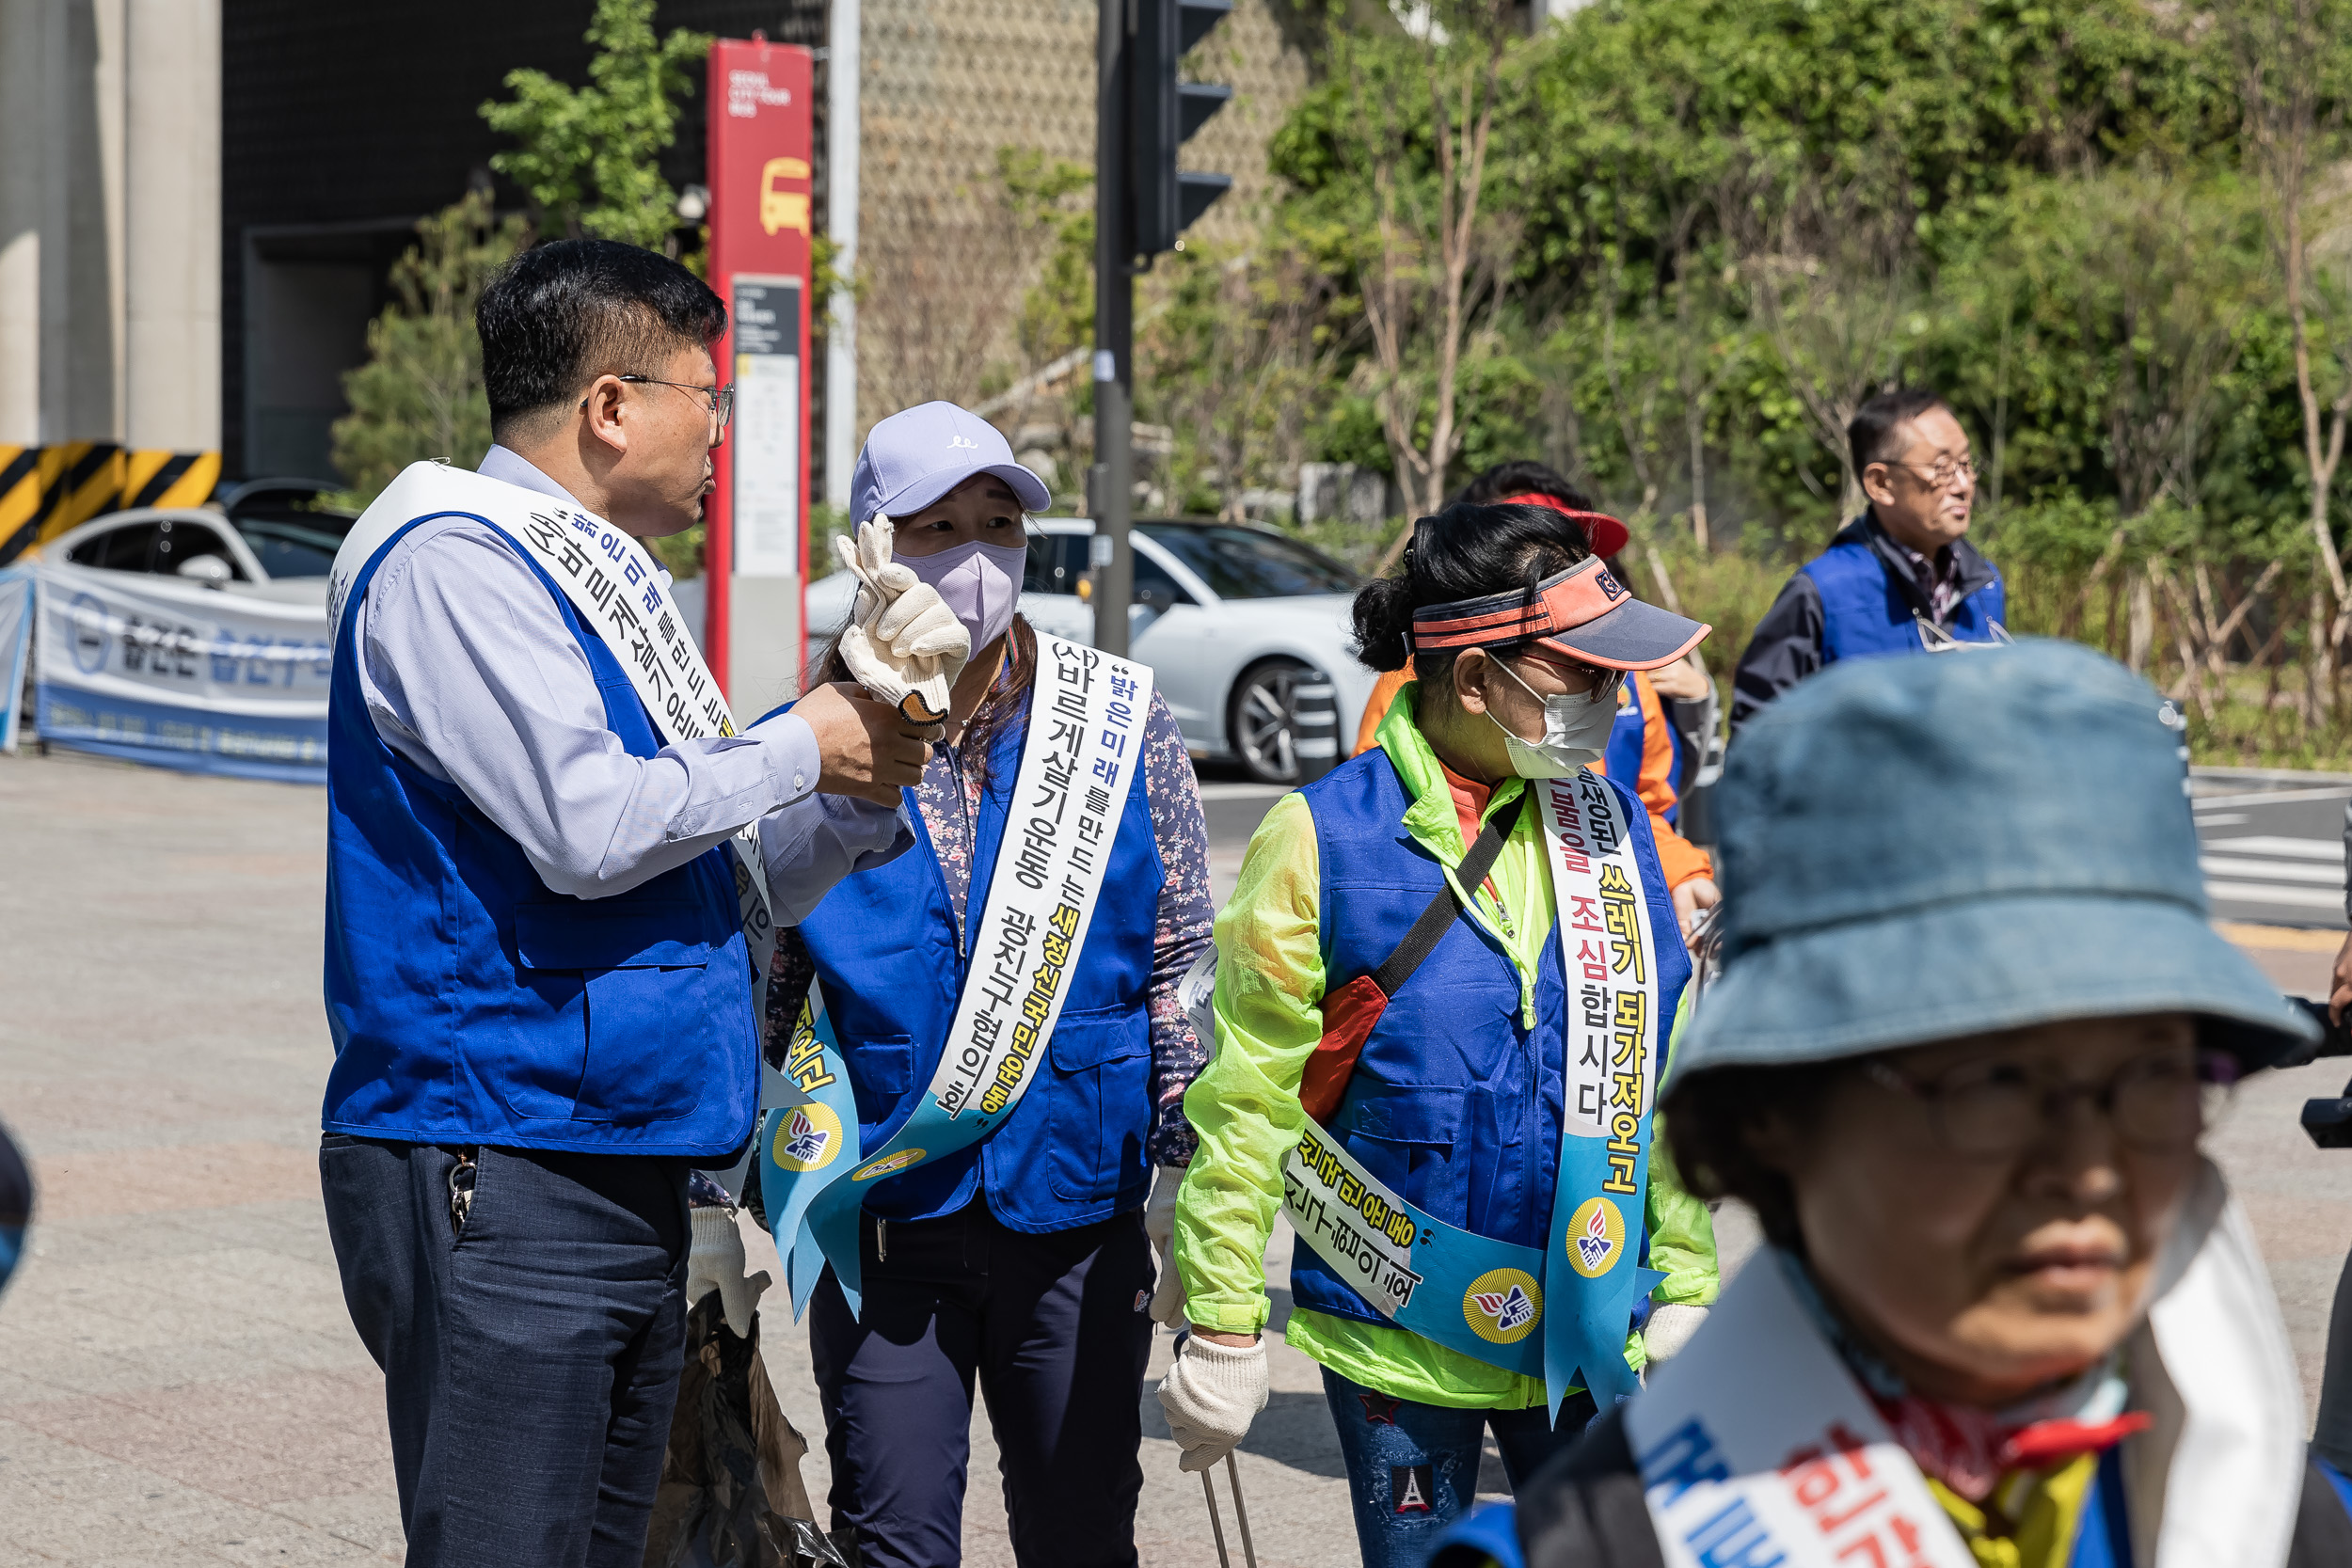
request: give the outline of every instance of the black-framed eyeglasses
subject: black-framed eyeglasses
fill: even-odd
[[[731,421],[735,392],[734,385],[713,386],[670,381],[636,374],[625,374],[616,378],[626,383],[647,384],[675,388],[697,394],[704,399],[714,428],[723,433]]]
[[[2192,1058],[2176,1053],[2153,1053],[2130,1062],[2100,1085],[2064,1082],[2034,1074],[2013,1062],[1967,1063],[1927,1082],[1916,1081],[1881,1059],[1866,1060],[1862,1069],[1873,1084],[1921,1101],[1936,1136],[1953,1152],[1985,1159],[2012,1157],[2032,1144],[2058,1120],[2060,1105],[2081,1099],[2100,1110],[2122,1143],[2145,1152],[2169,1153],[2189,1148],[2226,1102],[2236,1077],[2234,1059],[2220,1053],[2200,1053]]]
[[[731,421],[735,394],[734,385],[715,386],[672,381],[633,373],[618,374],[615,379],[624,383],[665,386],[694,393],[705,402],[714,434],[724,433]],[[587,400],[583,398],[580,406],[585,409]]]
[[[1932,489],[1942,490],[1963,479],[1972,485],[1978,479],[1978,469],[1972,458],[1964,457],[1957,460],[1942,459],[1931,467],[1924,470],[1913,465],[1889,461],[1884,466],[1904,470],[1922,480]]]

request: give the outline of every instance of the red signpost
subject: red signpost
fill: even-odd
[[[708,61],[709,281],[727,306],[730,323],[718,353],[721,381],[736,385],[735,420],[715,461],[716,487],[707,511],[705,654],[714,674],[746,721],[789,695],[805,658],[803,546],[807,497],[813,146],[811,52],[755,39],[715,41]]]

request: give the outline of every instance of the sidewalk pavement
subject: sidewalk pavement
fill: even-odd
[[[377,1372],[348,1326],[315,1180],[318,1099],[329,1055],[318,998],[325,796],[320,791],[142,770],[62,754],[0,758],[0,947],[11,968],[0,1012],[0,1114],[33,1158],[41,1192],[26,1260],[0,1302],[0,1568],[69,1563],[80,1568],[399,1561],[401,1544]],[[2211,1143],[2251,1212],[2313,1393],[2336,1275],[2352,1236],[2352,1160],[2312,1149],[2294,1123],[2302,1098],[2336,1092],[2345,1068],[2328,1063],[2251,1085]],[[1277,1342],[1272,1400],[1239,1461],[1260,1560],[1268,1568],[1355,1560],[1344,1486],[1315,1368]],[[1198,1478],[1182,1475],[1148,1389],[1138,1539],[1146,1564],[1202,1568],[1215,1562]],[[828,1481],[804,1335],[772,1293],[764,1317],[772,1366],[789,1415],[814,1446],[804,1476],[819,1499]],[[1010,1563],[985,1411],[976,1416],[965,1538],[970,1563]],[[2328,955],[2261,928],[2233,932],[2291,989],[2312,990]],[[1751,1228],[1722,1216],[1726,1260],[1754,1245]],[[754,1237],[753,1257],[780,1278],[765,1237]],[[1283,1279],[1287,1237],[1278,1237],[1269,1278]],[[1162,1334],[1152,1365],[1155,1381],[1171,1341]],[[1490,1456],[1484,1485],[1502,1485]]]

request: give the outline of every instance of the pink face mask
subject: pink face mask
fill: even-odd
[[[1027,554],[1025,546],[997,546],[975,541],[930,555],[896,557],[921,580],[931,585],[969,632],[975,656],[1008,631],[1015,610]]]

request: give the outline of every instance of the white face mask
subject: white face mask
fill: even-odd
[[[1618,712],[1617,691],[1613,689],[1598,701],[1585,693],[1547,696],[1538,693],[1499,658],[1489,656],[1490,661],[1544,705],[1545,734],[1541,742],[1527,741],[1502,724],[1489,707],[1486,716],[1505,736],[1509,757],[1516,774],[1524,779],[1569,778],[1585,766],[1601,758]]]

